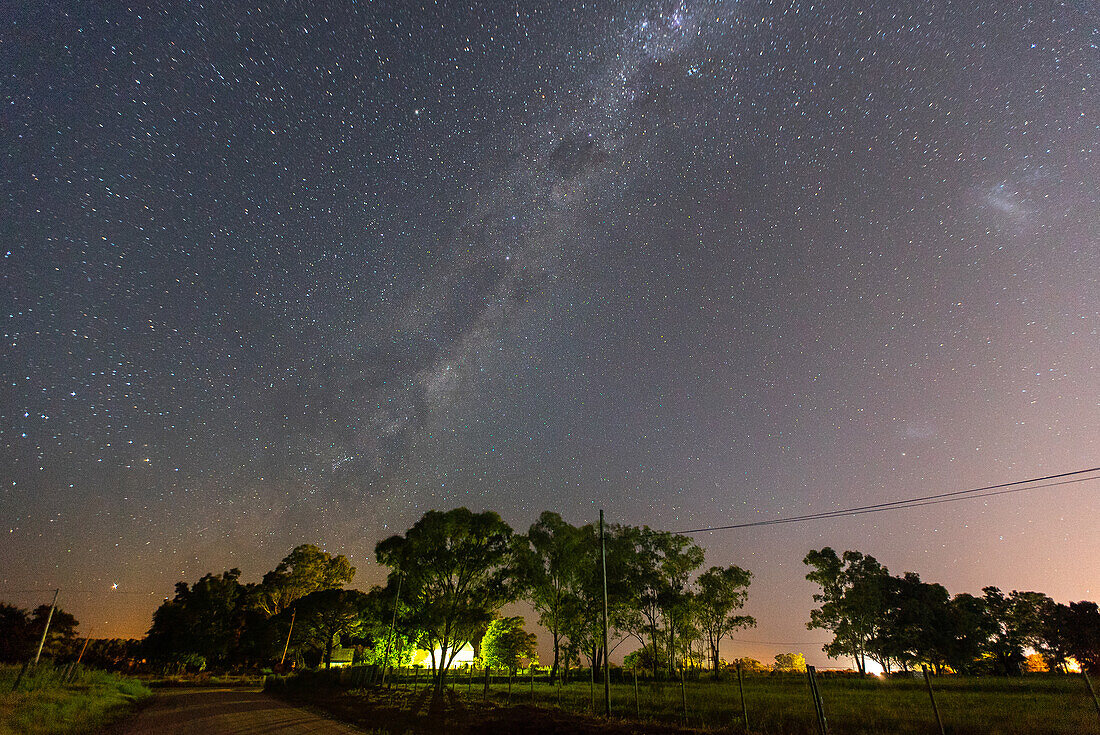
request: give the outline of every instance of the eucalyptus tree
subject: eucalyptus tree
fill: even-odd
[[[817,583],[822,589],[812,597],[822,606],[812,610],[806,628],[830,630],[834,639],[822,649],[832,657],[852,656],[861,675],[866,674],[866,660],[871,642],[875,638],[883,607],[883,592],[889,572],[874,557],[855,551],[845,551],[841,557],[829,546],[808,553],[802,562],[812,569],[806,576],[807,580]]]
[[[295,614],[298,637],[315,642],[323,651],[323,660],[326,668],[330,667],[334,644],[340,636],[357,635],[371,623],[369,594],[353,589],[328,588],[313,592],[295,601],[290,608]]]
[[[907,572],[901,577],[888,576],[883,587],[881,617],[869,646],[877,660],[887,669],[890,661],[898,663],[906,671],[919,664],[928,664],[940,671],[952,655],[957,636],[952,624],[954,620],[950,597],[947,590],[942,585],[922,581],[917,573]]]
[[[722,640],[738,629],[756,626],[756,620],[752,616],[736,614],[744,606],[753,574],[735,565],[725,567],[713,566],[699,576],[696,583],[698,589],[694,599],[694,616],[707,645],[715,676],[718,675],[720,658],[719,649]]]
[[[1042,651],[1054,667],[1061,667],[1064,671],[1067,658],[1075,658],[1085,670],[1095,675],[1100,674],[1100,609],[1096,602],[1083,601],[1060,604],[1051,601],[1043,608],[1043,621],[1041,625]]]
[[[163,602],[153,614],[153,622],[144,642],[144,647],[150,658],[167,663],[201,659],[206,665],[226,665],[239,654],[239,644],[248,611],[246,603],[250,589],[239,582],[240,570],[233,568],[219,575],[207,574],[192,585],[182,581],[177,583],[174,598]]]
[[[395,535],[378,543],[375,550],[378,561],[391,569],[390,577],[400,579],[402,597],[411,608],[410,623],[422,632],[433,658],[436,693],[442,693],[448,671],[457,653],[464,644],[474,642],[479,631],[483,631],[502,605],[515,598],[515,575],[512,551],[512,529],[494,512],[474,513],[464,507],[445,512],[430,510],[403,535]],[[434,661],[438,650],[440,658]]]
[[[663,662],[671,676],[674,669],[680,634],[691,630],[691,579],[704,560],[704,551],[686,536],[659,531],[644,526],[621,529],[620,534],[632,589],[629,603],[619,615],[617,627],[654,651],[663,651],[668,655]],[[652,675],[657,678],[659,663],[654,655]]]
[[[691,579],[695,572],[704,563],[704,551],[689,537],[677,534],[663,533],[657,537],[657,548],[660,553],[658,567],[660,578],[658,600],[664,618],[669,639],[668,648],[670,654],[669,663],[669,673],[671,677],[676,667],[675,655],[677,648],[677,636],[690,613],[691,603]]]
[[[604,544],[602,549],[598,528],[591,523],[578,528],[579,539],[578,570],[567,600],[566,633],[569,640],[587,654],[596,676],[606,663],[603,620],[605,583],[609,629],[608,636],[614,631],[623,631],[625,619],[637,603],[639,574],[632,539],[633,528],[609,523],[604,530]],[[606,554],[606,581],[603,574],[604,562],[600,554]],[[608,640],[608,650],[614,650],[612,641]]]
[[[565,521],[556,513],[544,511],[525,536],[516,536],[515,553],[518,575],[526,596],[539,616],[539,623],[549,631],[552,640],[553,660],[550,672],[552,679],[558,676],[561,646],[571,606],[570,600],[581,569],[581,539],[579,529]]]
[[[1025,659],[1024,649],[1028,647],[1039,649],[1042,645],[1043,613],[1054,602],[1044,593],[1013,591],[1006,596],[997,586],[983,587],[983,600],[990,616],[994,622],[992,635],[989,641],[989,651],[992,655],[997,672],[1003,675],[1019,675],[1020,665]]]
[[[356,570],[345,556],[331,554],[312,544],[304,544],[296,547],[280,561],[274,570],[265,574],[261,582],[254,590],[255,604],[269,617],[277,615],[287,609],[297,600],[315,591],[342,587],[353,579]]]

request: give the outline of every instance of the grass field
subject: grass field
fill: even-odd
[[[43,664],[33,674],[25,675],[16,693],[11,691],[20,667],[0,667],[0,734],[55,735],[92,732],[124,713],[151,694],[148,688],[137,682],[103,672],[88,670],[79,671],[69,683],[63,683],[65,669]]]
[[[1100,731],[1100,718],[1081,676],[1034,676],[1015,678],[940,677],[933,680],[937,702],[946,732],[956,735],[984,734],[1019,735],[1042,733],[1073,735]],[[830,732],[836,735],[882,733],[935,734],[938,730],[925,683],[920,679],[867,679],[819,676],[818,684]],[[736,679],[722,682],[688,681],[682,695],[679,682],[639,683],[636,709],[634,686],[630,682],[612,684],[612,715],[629,720],[743,733],[740,697]],[[806,677],[796,676],[750,676],[745,678],[745,696],[750,732],[796,735],[817,733],[817,723]],[[603,711],[602,686],[577,681],[558,689],[542,681],[532,684],[521,676],[513,682],[510,696],[506,680],[496,677],[490,689],[490,699],[497,704],[530,705],[581,713],[593,713],[593,692],[597,714]],[[483,699],[484,679],[469,681],[460,675],[452,681],[455,696],[466,701]],[[398,688],[411,688],[411,680],[398,678]],[[421,676],[419,688],[427,684]],[[684,698],[688,717],[684,718]]]

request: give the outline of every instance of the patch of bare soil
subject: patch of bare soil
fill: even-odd
[[[575,733],[582,735],[629,735],[640,733],[663,735],[683,735],[706,731],[657,723],[645,723],[592,717],[550,708],[535,707],[528,705],[506,705],[489,701],[463,699],[447,691],[441,699],[433,699],[431,691],[410,692],[397,690],[360,690],[351,692],[316,690],[305,696],[295,692],[280,695],[297,704],[316,708],[335,718],[369,730],[381,729],[396,735],[429,733],[433,735],[541,735]]]

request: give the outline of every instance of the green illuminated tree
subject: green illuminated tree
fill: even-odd
[[[481,642],[481,656],[486,665],[492,668],[499,668],[514,671],[519,668],[523,659],[533,660],[535,656],[537,636],[525,631],[523,617],[497,618],[491,622]]]
[[[464,507],[445,512],[429,511],[402,536],[396,535],[382,541],[376,547],[377,560],[391,569],[391,578],[402,580],[402,599],[407,601],[411,612],[410,623],[422,632],[430,651],[441,651],[442,659],[436,665],[435,685],[437,694],[442,692],[448,670],[462,645],[472,641],[504,603],[514,599],[513,570],[511,552],[512,529],[494,512],[473,513]]]
[[[780,653],[775,656],[774,670],[780,672],[785,672],[789,673],[798,672],[804,672],[808,669],[804,655],[800,653]]]

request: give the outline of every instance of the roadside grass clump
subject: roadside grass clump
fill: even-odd
[[[152,694],[150,690],[139,682],[101,671],[77,668],[66,682],[67,667],[44,663],[35,669],[26,671],[15,693],[12,689],[21,667],[0,667],[0,735],[64,735],[94,731],[127,712]]]

